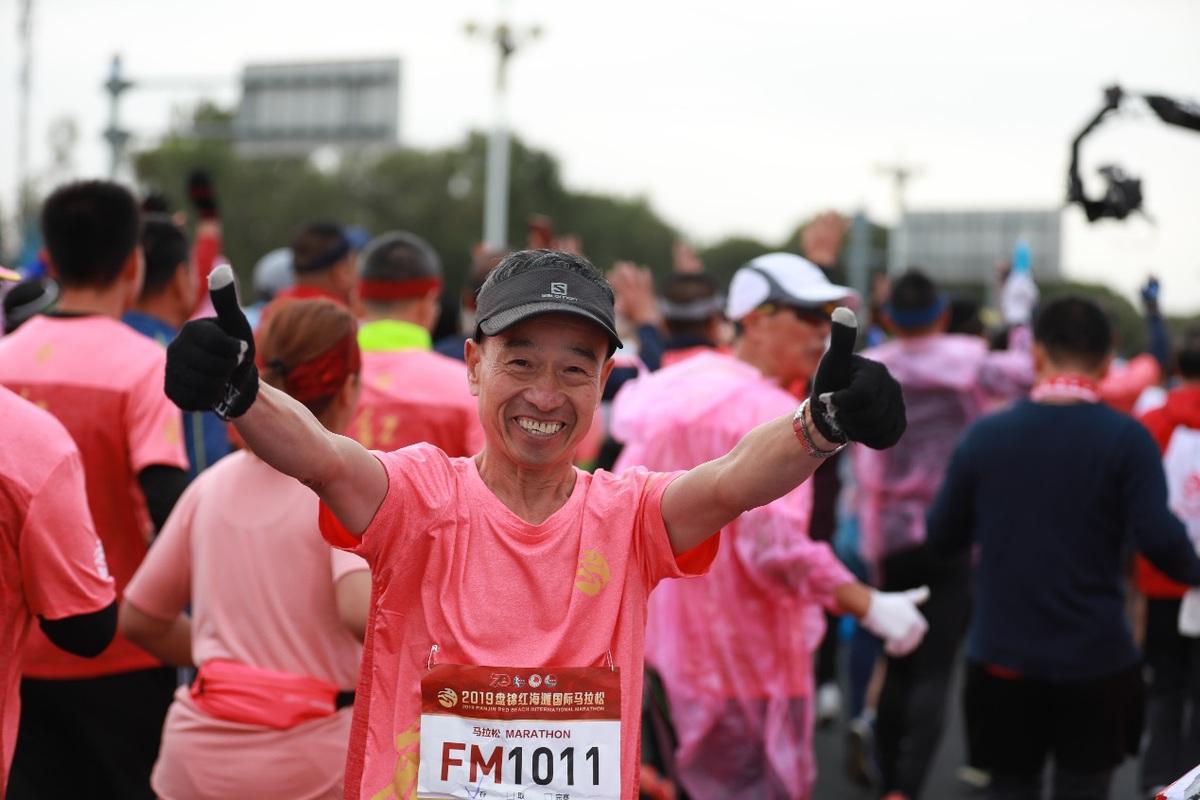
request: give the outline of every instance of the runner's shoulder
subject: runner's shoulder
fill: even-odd
[[[37,489],[46,475],[50,474],[63,460],[77,454],[77,447],[63,424],[50,413],[25,400],[5,387],[0,386],[0,419],[5,420],[5,445],[0,451],[0,476],[11,479],[19,476],[31,491]]]
[[[453,502],[460,493],[457,488],[470,479],[470,472],[476,468],[470,457],[451,457],[434,444],[422,442],[391,451],[370,450],[384,467],[388,477],[389,495],[397,488],[409,499],[415,498],[421,505],[431,508],[442,507]]]

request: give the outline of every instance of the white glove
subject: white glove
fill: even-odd
[[[884,640],[886,653],[891,656],[902,657],[912,652],[921,642],[928,628],[927,621],[916,607],[928,599],[930,592],[928,585],[902,592],[886,593],[872,590],[870,603],[867,614],[862,618],[861,623],[865,629]]]
[[[1178,631],[1182,636],[1194,638],[1200,637],[1200,588],[1193,588],[1186,592],[1181,603],[1178,621]]]

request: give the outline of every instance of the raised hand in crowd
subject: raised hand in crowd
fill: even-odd
[[[639,266],[629,261],[618,261],[607,276],[615,295],[615,307],[617,312],[638,327],[645,325],[657,325],[661,319],[652,274],[648,268]]]
[[[817,215],[801,230],[800,243],[804,256],[814,263],[826,268],[833,266],[838,260],[849,226],[847,219],[836,211],[828,210]]]

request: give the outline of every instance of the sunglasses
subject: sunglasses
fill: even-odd
[[[759,307],[765,314],[772,315],[784,309],[791,311],[798,320],[812,324],[830,323],[832,313],[840,305],[835,300],[821,304],[804,306],[775,302],[768,302]]]

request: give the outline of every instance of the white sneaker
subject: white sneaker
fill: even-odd
[[[874,759],[873,714],[866,712],[861,716],[849,721],[847,735],[847,744],[845,754],[845,766],[847,777],[858,786],[868,788],[879,785],[878,771]]]
[[[956,774],[959,781],[977,790],[984,790],[989,786],[991,778],[990,772],[979,768],[968,765],[962,765],[957,769]]]
[[[841,708],[841,694],[840,689],[836,683],[824,683],[817,689],[815,706],[816,724],[821,727],[828,726],[839,719]]]

